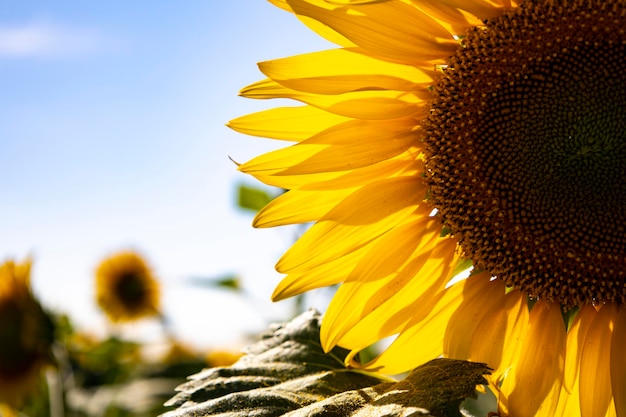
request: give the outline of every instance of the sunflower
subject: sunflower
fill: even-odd
[[[223,349],[215,349],[207,352],[205,356],[205,361],[209,367],[224,367],[233,365],[236,362],[245,354],[240,351]]]
[[[30,284],[30,260],[20,264],[11,261],[6,261],[0,267],[0,402],[11,407],[18,407],[25,398],[37,390],[41,378],[41,374],[45,366],[52,363],[51,347],[54,339],[52,321],[32,294]]]
[[[318,287],[341,284],[324,317],[320,338],[326,351],[338,344],[351,350],[347,363],[395,375],[439,355],[488,363],[494,370],[491,381],[501,416],[593,416],[626,415],[626,149],[626,0],[361,0],[270,0],[273,4],[296,15],[305,24],[338,47],[332,49],[259,63],[260,69],[268,78],[242,89],[245,98],[291,98],[305,105],[270,109],[233,120],[229,126],[242,133],[294,142],[291,146],[259,156],[238,168],[265,183],[290,190],[259,211],[253,225],[263,227],[314,222],[308,231],[278,260],[277,270],[287,275],[272,295],[276,301]],[[358,351],[392,335],[396,338],[380,356],[363,366],[353,359]],[[472,265],[468,279],[451,279]]]
[[[159,285],[146,262],[140,255],[134,252],[128,251],[115,254],[102,261],[96,269],[96,299],[99,306],[112,322],[128,322],[151,316],[160,315],[160,290]]]

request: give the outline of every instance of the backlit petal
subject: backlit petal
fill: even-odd
[[[580,373],[580,404],[582,417],[591,417],[606,414],[612,399],[611,376],[611,365],[609,360],[611,353],[611,337],[618,310],[614,304],[607,304],[602,307],[596,315],[587,333],[582,351]]]
[[[378,162],[392,158],[410,149],[418,153],[421,143],[416,139],[415,122],[409,118],[404,120],[382,121],[358,120],[343,123],[335,126],[298,144],[261,155],[243,165],[240,169],[246,172],[252,173],[268,171],[275,175],[298,175],[352,170],[374,164]]]
[[[335,44],[346,47],[351,47],[355,46],[353,43],[326,25],[318,21],[307,16],[297,15],[299,20],[313,31],[322,37]],[[290,5],[288,0],[268,0],[268,1],[284,10],[294,13],[294,12]]]
[[[329,50],[263,62],[259,64],[260,69],[266,76],[284,86],[298,91],[321,94],[338,94],[355,91],[384,89],[401,91],[424,90],[433,84],[433,79],[438,75],[431,67],[427,69],[419,69],[414,66],[387,62],[359,53],[355,50],[339,49]]]
[[[529,313],[526,306],[527,302],[526,294],[518,290],[513,290],[504,296],[500,306],[489,310],[493,312],[492,316],[487,316],[477,325],[476,332],[480,336],[472,340],[471,356],[472,360],[486,363],[493,368],[492,379],[499,380],[503,377],[519,355],[523,340],[527,333],[529,322]],[[485,300],[490,304],[498,301],[494,300]]]
[[[619,306],[617,315],[614,326],[611,343],[610,365],[611,371],[611,382],[617,417],[622,417],[626,416],[626,308],[623,306]]]
[[[476,328],[480,322],[482,322],[485,316],[491,316],[493,307],[495,306],[500,307],[500,295],[504,296],[504,287],[497,282],[491,284],[488,273],[482,273],[480,277],[476,277],[466,284],[463,294],[463,302],[455,312],[450,319],[450,323],[447,327],[444,342],[444,355],[449,358],[470,360],[472,339],[479,336],[482,340],[482,335],[476,334]]]
[[[456,240],[439,237],[438,227],[430,227],[432,232],[427,231],[429,218],[421,228],[418,222],[405,224],[383,236],[351,273],[337,293],[327,311],[321,334],[323,344],[327,350],[336,344],[355,350],[361,350],[375,341],[396,333],[410,320],[415,318],[418,307],[428,303],[435,293],[442,290],[449,279],[459,255],[455,252]],[[395,250],[386,256],[379,256],[391,243]],[[422,234],[416,234],[415,230],[423,230]]]
[[[457,45],[451,34],[434,19],[425,13],[403,2],[394,1],[372,4],[345,6],[337,6],[321,0],[287,0],[296,14],[308,16],[325,24],[368,52],[389,60],[410,63],[417,63],[448,56],[452,54]]]
[[[425,195],[426,185],[410,177],[389,179],[363,187],[346,198],[308,230],[289,250],[276,265],[279,272],[288,272],[306,269],[330,261],[348,253],[379,237],[407,219],[421,202]],[[334,244],[330,247],[321,246],[317,243],[321,237]],[[354,211],[352,207],[360,207],[360,211]]]
[[[462,293],[467,281],[473,278],[469,278],[463,282],[448,288],[436,295],[420,309],[412,320],[407,323],[406,327],[388,348],[378,357],[363,367],[367,369],[390,374],[395,374],[406,371],[415,367],[442,354],[442,346],[446,328],[449,318],[462,302]]]
[[[319,265],[304,272],[296,272],[288,274],[279,284],[276,288],[272,296],[272,300],[276,301],[296,295],[309,290],[339,283],[344,281],[356,265],[375,243],[375,241],[367,244],[341,257],[323,264]]]
[[[381,179],[414,176],[419,176],[423,169],[422,164],[416,160],[417,156],[411,149],[397,156],[368,166],[347,171],[327,172],[308,174],[286,175],[278,169],[272,169],[271,165],[263,165],[259,164],[260,159],[255,158],[239,166],[239,170],[252,175],[259,180],[267,184],[287,189],[315,190],[321,191],[351,188],[380,181]],[[250,165],[255,165],[255,169],[251,169]]]
[[[493,2],[482,0],[440,0],[444,3],[459,9],[468,11],[482,20],[500,15],[502,12],[502,3]]]
[[[314,191],[304,191],[296,189],[287,192],[274,199],[257,214],[253,223],[254,227],[264,228],[292,224],[313,222],[325,215],[343,199],[355,189],[350,189],[330,190],[326,193],[322,194]]]
[[[349,119],[324,111],[312,106],[299,106],[297,107],[282,107],[270,109],[240,117],[233,120],[228,123],[229,127],[241,133],[249,135],[297,142],[308,138],[319,132]]]
[[[452,317],[446,331],[446,336],[444,340],[444,354],[448,357],[486,363],[493,369],[492,376],[496,381],[502,376],[518,353],[528,325],[528,311],[525,305],[525,297],[520,291],[513,291],[507,294],[503,282],[499,280],[491,281],[489,274],[483,272],[467,283],[463,295],[464,300]]]
[[[502,387],[506,407],[517,417],[553,416],[555,411],[562,384],[565,358],[566,334],[561,312],[560,305],[537,301],[530,312],[528,331],[522,343],[518,361],[504,380]]]
[[[423,90],[411,91],[379,90],[357,91],[331,95],[325,95],[296,91],[283,86],[271,80],[267,79],[250,85],[241,90],[241,95],[245,97],[259,99],[284,98],[293,99],[319,108],[337,115],[362,119],[370,119],[381,120],[420,115],[425,115],[424,101],[428,94]]]
[[[597,313],[594,307],[588,305],[581,308],[574,319],[570,328],[567,334],[567,350],[562,391],[559,397],[558,407],[555,416],[564,417],[580,417],[580,368],[582,351],[588,331]]]

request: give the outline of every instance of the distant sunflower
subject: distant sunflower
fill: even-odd
[[[243,352],[232,350],[216,349],[207,352],[205,356],[205,361],[209,367],[220,367],[231,366],[236,362],[243,356]]]
[[[12,407],[18,407],[24,398],[35,391],[39,385],[43,368],[52,362],[51,347],[53,343],[53,328],[52,321],[32,294],[30,284],[30,260],[18,265],[12,261],[6,261],[0,267],[0,404],[5,403]]]
[[[98,304],[112,322],[130,322],[146,317],[160,315],[160,291],[159,284],[153,275],[151,270],[141,256],[133,252],[121,252],[107,258],[98,265],[96,272],[96,298]]]
[[[253,223],[258,227],[316,222],[278,262],[277,270],[287,274],[272,296],[278,300],[318,287],[342,283],[325,314],[321,337],[325,350],[337,345],[352,349],[351,364],[356,353],[383,338],[398,335],[388,349],[364,367],[390,373],[402,372],[439,355],[485,362],[495,369],[491,382],[497,393],[502,416],[626,416],[626,179],[626,0],[611,0],[361,0],[271,0],[340,48],[260,63],[260,70],[269,78],[244,88],[241,95],[253,98],[289,98],[304,102],[305,106],[276,108],[233,120],[230,127],[247,134],[297,142],[292,146],[262,155],[239,167],[269,185],[290,189],[260,212]],[[471,263],[475,267],[470,278],[451,284],[451,278]]]

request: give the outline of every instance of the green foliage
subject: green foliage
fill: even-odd
[[[140,363],[139,350],[140,345],[136,343],[122,340],[116,337],[110,337],[96,343],[89,349],[85,349],[85,345],[76,350],[71,351],[75,369],[74,373],[76,377],[82,377],[82,384],[87,387],[100,385],[117,383],[128,380],[137,367]]]
[[[142,344],[113,336],[103,338],[77,331],[68,315],[51,315],[55,331],[55,367],[41,376],[35,391],[19,409],[19,416],[30,417],[46,416],[59,417],[152,417],[166,411],[163,404],[170,396],[175,387],[185,381],[187,375],[196,372],[206,366],[204,355],[190,350],[149,359],[142,352]],[[173,340],[171,351],[180,352],[173,347],[178,345]],[[57,405],[56,411],[52,413],[53,403]]]
[[[569,332],[569,330],[572,326],[574,322],[575,317],[576,317],[580,310],[580,307],[576,306],[570,308],[566,308],[562,307],[562,313],[565,325],[566,325],[566,328]]]
[[[459,405],[467,398],[476,396],[476,384],[487,384],[484,375],[489,373],[489,368],[484,364],[448,359],[436,359],[417,368],[401,381],[391,382],[383,376],[345,368],[343,361],[348,351],[338,348],[324,354],[319,341],[320,314],[311,310],[282,325],[274,326],[261,340],[247,349],[247,354],[231,367],[211,368],[193,376],[191,380],[178,388],[180,392],[165,405],[179,407],[162,416],[169,417],[213,416],[232,417],[244,415],[262,417],[286,416],[293,417],[331,416],[342,417],[362,417],[376,415],[394,417],[413,415],[424,415],[436,417],[460,417]]]
[[[455,266],[455,268],[451,274],[453,277],[461,273],[466,271],[472,267],[472,260],[470,259],[461,259]]]
[[[208,288],[213,288],[229,290],[237,292],[243,291],[241,281],[238,276],[231,274],[215,277],[194,277],[188,280],[191,285]]]
[[[270,202],[275,196],[271,195],[269,192],[262,189],[242,184],[238,186],[238,205],[240,208],[257,212]]]
[[[324,353],[319,341],[319,313],[309,311],[282,325],[275,325],[256,343],[246,349],[247,354],[232,366],[209,369],[191,377],[191,381],[178,388],[180,392],[166,404],[181,407],[167,414],[166,417],[203,415],[237,416],[244,415],[267,416],[279,416],[350,389],[367,387],[380,383],[382,378],[346,369],[342,363],[348,351],[338,348],[328,353]]]
[[[37,386],[32,394],[33,397],[37,399],[36,401],[26,401],[20,411],[20,417],[25,416],[29,417],[34,416],[45,416],[49,415],[50,406],[48,388],[45,376],[41,374]],[[0,410],[0,416],[3,416]]]

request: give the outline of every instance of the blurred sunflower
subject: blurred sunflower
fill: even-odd
[[[99,306],[112,322],[130,322],[146,317],[160,315],[160,290],[159,285],[146,262],[140,255],[134,252],[127,251],[118,253],[107,258],[100,263],[96,271],[96,299]]]
[[[205,361],[209,367],[220,367],[231,366],[241,358],[244,354],[240,351],[221,349],[216,349],[207,352],[205,356]]]
[[[338,344],[353,351],[347,360],[358,367],[353,355],[375,342],[395,334],[395,341],[365,368],[390,373],[405,371],[439,355],[485,362],[494,368],[491,384],[498,394],[500,414],[516,416],[626,416],[626,183],[626,0],[349,0],[270,0],[273,4],[294,14],[305,24],[340,48],[259,63],[260,69],[268,78],[243,89],[241,95],[252,98],[287,98],[301,101],[305,106],[275,108],[233,120],[230,127],[247,134],[295,142],[293,146],[262,155],[238,167],[263,182],[290,190],[266,206],[254,220],[257,227],[316,222],[278,262],[277,270],[287,274],[272,296],[276,301],[318,287],[342,283],[325,314],[321,338],[326,351]],[[472,274],[466,280],[450,280],[473,264]]]
[[[0,267],[0,403],[4,403],[12,407],[18,407],[25,397],[37,390],[40,381],[43,368],[52,362],[51,348],[54,340],[54,333],[52,321],[32,294],[30,284],[31,261],[18,264],[12,261],[6,261]]]

